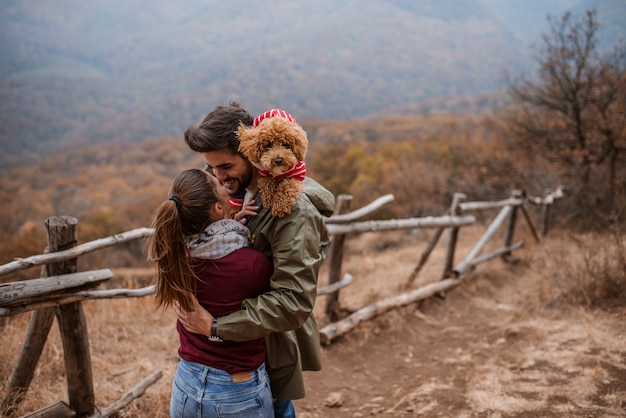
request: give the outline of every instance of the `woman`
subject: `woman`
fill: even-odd
[[[271,262],[261,253],[249,246],[250,233],[245,226],[233,219],[225,218],[230,209],[227,190],[209,173],[197,168],[180,172],[174,180],[167,200],[160,205],[152,222],[154,232],[148,243],[148,257],[157,266],[156,301],[158,306],[165,308],[173,306],[188,312],[194,311],[198,303],[216,317],[238,311],[244,299],[254,297],[269,290],[269,280],[273,270]],[[180,337],[179,362],[173,384],[170,408],[170,417],[222,417],[226,416],[249,417],[273,417],[272,398],[264,362],[266,352],[263,339],[241,342],[223,341],[216,336],[207,337],[189,332],[177,320],[177,329]]]

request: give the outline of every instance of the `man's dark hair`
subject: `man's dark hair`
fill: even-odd
[[[254,118],[235,101],[231,101],[228,106],[220,105],[216,106],[203,120],[199,126],[193,124],[189,126],[184,135],[185,141],[192,151],[201,153],[208,152],[226,150],[232,154],[238,153],[239,141],[236,132],[240,124],[251,126],[253,122]]]

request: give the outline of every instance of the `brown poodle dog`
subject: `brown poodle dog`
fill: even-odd
[[[260,176],[258,181],[263,205],[271,209],[272,215],[281,218],[290,213],[292,207],[303,190],[302,182],[306,174],[306,169],[304,161],[308,146],[308,139],[305,132],[288,113],[279,109],[273,109],[255,118],[252,128],[240,126],[237,133],[240,141],[239,150],[259,171]]]

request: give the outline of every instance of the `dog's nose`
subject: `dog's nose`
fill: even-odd
[[[283,161],[283,159],[281,158],[275,158],[274,161],[275,164],[278,165],[282,165]]]

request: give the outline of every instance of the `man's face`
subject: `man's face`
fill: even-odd
[[[214,151],[203,153],[204,158],[214,175],[220,183],[224,185],[230,195],[235,195],[244,191],[256,177],[254,176],[255,171],[250,163],[239,154],[231,154],[225,150]]]

